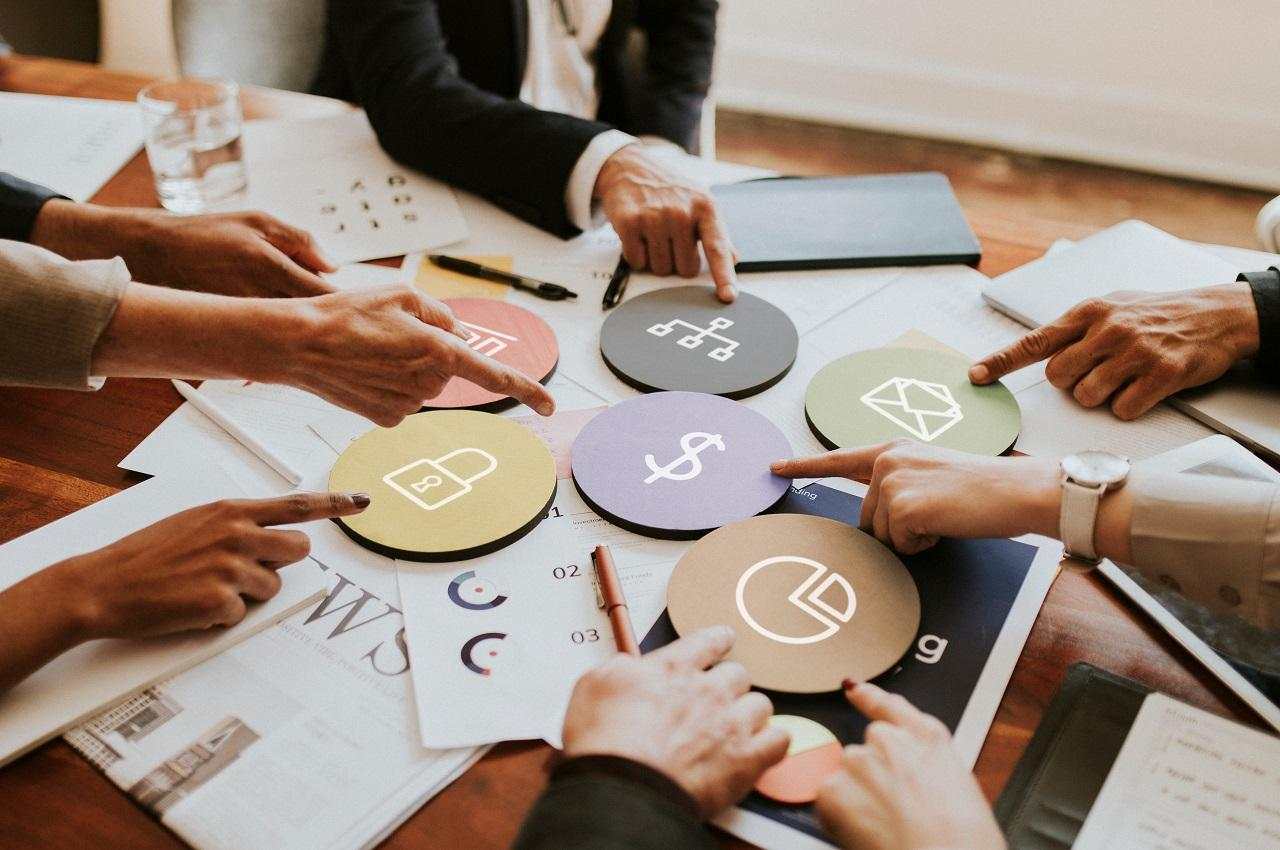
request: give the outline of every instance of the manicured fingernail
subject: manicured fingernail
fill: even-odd
[[[348,496],[356,507],[363,509],[368,507],[371,503],[371,498],[369,494],[364,492],[356,492],[352,493],[349,493]]]
[[[989,378],[989,370],[984,364],[975,364],[969,371],[968,375],[971,382],[980,384],[986,382]]]
[[[537,408],[537,411],[544,416],[549,416],[553,414],[555,410],[554,404],[550,402],[540,404]]]
[[[850,678],[844,678],[841,683],[842,689],[845,691],[849,691],[857,687],[857,682]]]
[[[781,460],[773,462],[770,466],[771,470],[776,473],[781,472],[786,466],[788,462]]]

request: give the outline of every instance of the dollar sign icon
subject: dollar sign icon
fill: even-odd
[[[701,452],[711,446],[722,452],[725,448],[722,435],[702,432],[688,432],[681,437],[680,442],[683,454],[664,466],[659,467],[653,454],[646,454],[645,461],[652,474],[643,480],[645,484],[650,484],[661,478],[676,481],[686,481],[697,477],[702,471],[702,463],[699,457]],[[688,464],[688,470],[677,474],[675,470]]]

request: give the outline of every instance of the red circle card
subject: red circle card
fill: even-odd
[[[528,310],[499,300],[482,298],[457,298],[444,300],[469,336],[468,344],[471,349],[496,361],[512,367],[543,384],[551,377],[558,361],[558,347],[554,332],[544,320]],[[483,388],[469,381],[455,377],[449,381],[439,395],[424,402],[425,409],[499,409],[513,404],[514,400]]]

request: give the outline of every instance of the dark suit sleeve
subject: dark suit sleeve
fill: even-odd
[[[1237,280],[1249,282],[1259,320],[1260,340],[1259,352],[1256,358],[1256,364],[1272,378],[1280,379],[1280,265],[1266,271],[1242,273]]]
[[[364,106],[381,144],[392,157],[426,173],[483,196],[517,216],[558,235],[571,236],[578,232],[569,219],[564,195],[573,167],[591,140],[610,126],[562,114],[537,110],[517,100],[488,93],[463,79],[448,49],[435,4],[430,0],[330,0],[328,38],[345,67],[357,100]]]
[[[0,239],[24,242],[28,241],[36,218],[44,204],[51,199],[65,197],[51,189],[23,180],[7,173],[0,172]]]
[[[709,850],[716,846],[697,815],[695,803],[689,795],[668,777],[636,762],[612,756],[585,756],[564,761],[553,770],[549,785],[528,815],[513,846],[515,850]]]
[[[630,130],[637,135],[658,135],[689,149],[701,117],[702,106],[711,84],[716,33],[717,0],[638,0],[637,25],[646,33],[648,88]]]

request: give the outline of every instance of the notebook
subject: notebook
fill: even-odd
[[[994,279],[982,294],[989,304],[1030,328],[1051,322],[1081,301],[1121,290],[1159,294],[1234,281],[1241,271],[1265,269],[1245,267],[1187,243],[1144,222],[1132,220],[1115,225],[1077,243],[1074,247],[1054,252]],[[1168,399],[1173,406],[1220,432],[1233,437],[1260,453],[1280,459],[1280,388],[1267,382],[1245,363],[1212,384],[1190,390]]]
[[[981,248],[965,218],[947,177],[937,172],[808,178],[790,177],[764,179],[713,187],[713,194],[739,255],[738,272],[915,265],[978,264]]]
[[[1280,832],[1280,812],[1272,796],[1280,778],[1280,739],[1182,703],[1139,684],[1081,662],[1070,669],[994,808],[1012,850],[1154,850],[1165,847],[1230,847],[1251,850],[1273,847]]]

